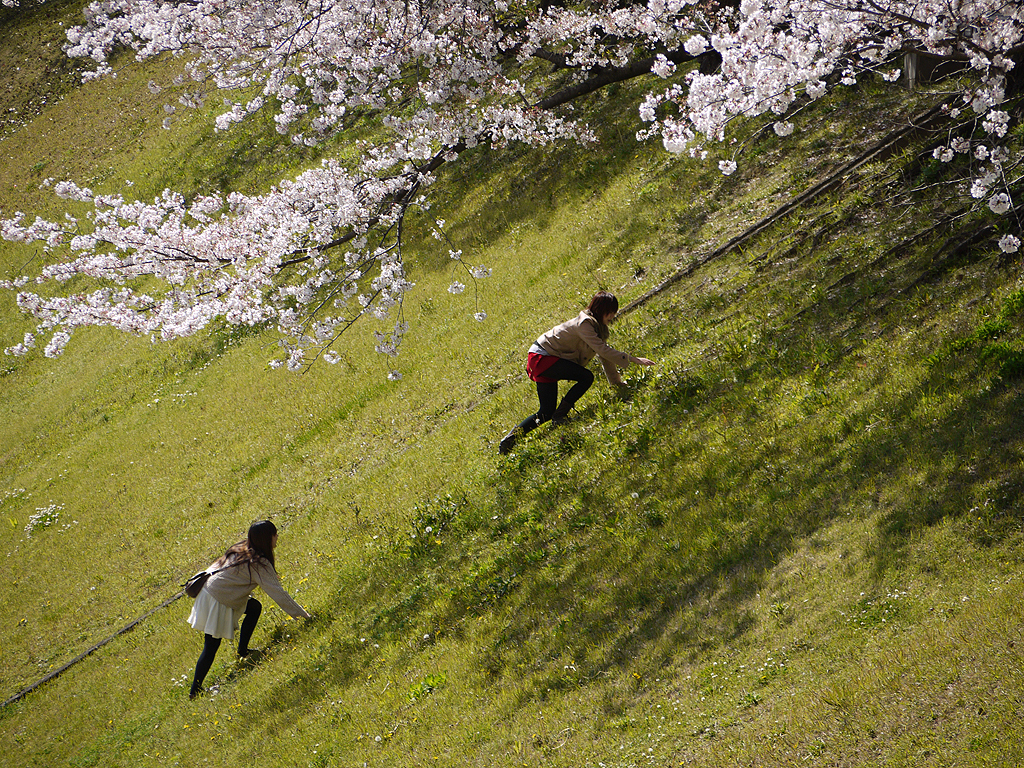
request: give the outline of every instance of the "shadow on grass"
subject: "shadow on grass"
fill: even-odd
[[[441,170],[436,185],[437,202],[428,216],[450,220],[445,229],[454,247],[468,252],[482,244],[496,243],[520,226],[528,225],[531,229],[546,230],[570,200],[582,210],[636,163],[638,150],[646,152],[633,137],[634,102],[640,100],[635,89],[616,87],[593,103],[594,112],[603,105],[606,113],[596,124],[600,149],[567,141],[544,148],[513,146],[501,150],[483,147],[465,152],[459,159]],[[410,243],[420,237],[416,267],[428,270],[446,270],[451,266],[447,244],[442,247],[432,240],[428,226],[410,232]],[[610,250],[624,250],[646,233],[643,216],[629,215]],[[722,186],[722,177],[708,174],[713,185]]]

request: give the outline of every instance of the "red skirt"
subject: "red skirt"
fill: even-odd
[[[558,380],[543,376],[544,372],[557,362],[560,358],[556,356],[530,352],[528,355],[526,370],[530,379],[536,382],[543,383],[554,383]]]

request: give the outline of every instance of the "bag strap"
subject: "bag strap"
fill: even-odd
[[[252,561],[236,561],[221,567],[215,570],[211,571],[207,570],[206,573],[210,576],[225,570],[232,567],[246,563],[250,562]]]
[[[214,573],[218,573],[223,570],[227,570],[228,568],[232,568],[237,565],[241,565],[241,562],[233,562],[213,570],[206,571],[208,575],[213,575]],[[250,562],[247,559],[246,562]]]

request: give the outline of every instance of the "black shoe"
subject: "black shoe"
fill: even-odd
[[[249,648],[244,655],[240,653],[239,664],[244,667],[250,667],[258,665],[267,655],[265,650],[254,648]]]
[[[550,419],[552,426],[556,427],[561,426],[567,423],[571,420],[568,409],[563,410],[560,406],[554,413]]]
[[[498,450],[500,455],[505,455],[512,451],[517,441],[518,437],[517,431],[513,430],[502,439],[499,444]]]

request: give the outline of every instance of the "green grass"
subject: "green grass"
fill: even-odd
[[[6,698],[158,604],[260,516],[271,515],[282,529],[279,560],[285,585],[316,619],[295,623],[269,605],[254,640],[269,652],[255,663],[239,663],[225,645],[207,680],[217,693],[189,703],[186,690],[200,645],[181,599],[1,713],[5,765],[323,765],[802,765],[1011,766],[1020,763],[1021,603],[1020,269],[991,243],[961,254],[942,250],[948,231],[914,241],[953,203],[909,192],[898,172],[915,165],[913,148],[683,279],[617,323],[612,343],[659,361],[655,369],[629,371],[631,397],[621,400],[599,381],[567,427],[539,429],[511,457],[497,457],[496,440],[536,405],[522,357],[530,339],[575,311],[600,286],[629,302],[798,193],[929,101],[928,94],[898,95],[867,85],[858,93],[838,92],[806,116],[798,142],[757,137],[738,173],[730,178],[634,141],[628,87],[603,96],[593,109],[609,109],[600,151],[572,148],[466,155],[439,180],[434,210],[468,261],[495,268],[480,286],[478,324],[473,299],[444,292],[454,273],[446,249],[415,233],[408,249],[416,290],[404,309],[412,328],[399,361],[405,379],[391,384],[362,327],[344,342],[344,362],[297,376],[269,370],[274,334],[229,334],[159,345],[99,330],[76,335],[62,359],[4,358],[0,372],[0,521],[11,586],[0,595],[1,686]],[[199,118],[161,133],[162,100],[139,88],[169,63],[159,63],[69,92],[0,140],[0,190],[19,210],[47,212],[54,204],[34,188],[47,175],[115,188],[124,177],[146,198],[177,179],[188,192],[212,187],[257,190],[291,168],[266,133],[214,135]],[[2,338],[16,341],[30,325],[0,296]],[[33,254],[4,244],[0,264],[8,275]],[[53,506],[57,521],[27,533],[30,517]]]

